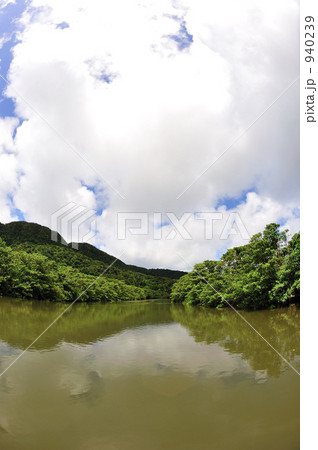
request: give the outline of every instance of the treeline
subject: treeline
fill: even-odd
[[[81,273],[94,277],[94,279],[114,262],[116,258],[106,254],[105,263],[100,259],[93,259],[93,254],[90,253],[92,256],[87,256],[81,252],[81,247],[77,250],[63,245],[37,244],[26,242],[13,245],[13,249],[20,252],[26,252],[29,254],[41,254],[58,265],[58,267],[69,267]],[[165,298],[169,297],[171,289],[175,279],[154,276],[132,271],[128,269],[126,265],[120,261],[116,261],[107,271],[103,276],[103,279],[113,281],[120,281],[127,285],[141,288],[146,297],[144,298]]]
[[[119,260],[85,292],[80,297],[79,301],[108,301],[135,300],[170,297],[173,303],[182,302],[214,307],[221,307],[230,304],[237,308],[256,310],[275,307],[299,302],[300,294],[300,234],[296,234],[288,241],[286,231],[280,233],[278,224],[268,224],[264,231],[253,236],[249,244],[228,250],[219,261],[207,261],[196,265],[192,271],[180,278],[182,272],[159,269],[150,270],[128,265]],[[51,241],[51,232],[48,228],[24,222],[17,222],[4,225],[0,223],[0,295],[56,301],[73,301],[116,259],[88,244],[79,244],[79,250],[75,250],[69,246]]]
[[[263,233],[258,233],[251,238],[249,244],[228,250],[219,261],[209,261],[195,265],[193,270],[178,280],[172,288],[171,297],[172,302],[182,302],[214,307],[228,306],[228,303],[237,308],[255,310],[260,309],[273,308],[291,303],[299,303],[300,297],[300,233],[295,234],[288,242],[287,231],[279,232],[279,224],[268,224]]]
[[[96,278],[96,276],[86,274],[77,269],[49,259],[45,256],[39,253],[13,249],[7,246],[4,241],[0,237],[0,294],[4,296],[31,298],[42,300],[63,301],[74,301]],[[145,299],[147,296],[145,290],[139,287],[128,285],[124,282],[120,280],[113,280],[101,277],[81,296],[80,301],[111,301]]]
[[[6,225],[0,224],[0,295],[18,297],[57,301],[73,301],[82,293],[85,288],[91,285],[94,281],[116,258],[88,244],[79,244],[79,251],[63,244],[60,238],[58,243],[51,241],[51,231],[46,227],[25,222],[14,222]],[[169,276],[161,277],[148,274],[147,269],[129,266],[119,260],[86,291],[81,296],[79,301],[107,301],[111,302],[155,298],[169,297],[172,285],[183,272],[165,271]]]

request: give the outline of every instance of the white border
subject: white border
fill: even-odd
[[[312,69],[311,78],[315,80],[318,86],[318,0],[302,0],[300,14],[300,138],[301,160],[301,448],[308,449],[317,448],[317,417],[316,406],[318,402],[317,385],[318,354],[316,332],[318,328],[318,296],[317,291],[318,269],[317,257],[318,253],[317,236],[318,216],[317,212],[318,176],[318,90],[315,96],[315,109],[316,123],[306,123],[306,82],[309,77],[309,65]],[[315,43],[313,55],[315,59],[314,64],[306,63],[304,59],[305,55],[304,18],[309,15],[315,18]]]

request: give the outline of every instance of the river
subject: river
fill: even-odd
[[[0,448],[6,450],[42,449],[119,450],[238,450],[243,449],[286,450],[299,448],[299,375],[232,310],[211,310],[180,305],[171,305],[163,300],[113,304],[75,304],[14,364],[0,378]],[[65,309],[66,304],[61,304],[0,298],[0,373]],[[244,316],[298,372],[299,370],[299,310],[292,307],[272,311],[242,312]]]

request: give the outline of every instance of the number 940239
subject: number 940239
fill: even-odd
[[[305,61],[308,62],[314,62],[314,57],[312,54],[314,51],[314,17],[310,16],[306,16],[305,19],[306,24],[305,25],[305,52],[309,54],[305,56]]]

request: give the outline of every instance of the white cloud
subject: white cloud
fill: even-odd
[[[0,119],[0,222],[7,222],[18,219],[17,218],[14,213],[12,215],[10,197],[13,195],[17,188],[17,160],[16,155],[14,152],[13,132],[18,123],[17,118],[6,118],[4,119]]]
[[[16,3],[15,0],[0,0],[0,9],[2,9],[6,7],[6,6],[10,4],[14,4]]]
[[[17,131],[15,142],[17,171],[23,172],[14,188],[14,204],[23,211],[27,219],[49,225],[52,212],[71,201],[83,204],[91,209],[107,205],[107,209],[99,220],[99,241],[111,253],[118,255],[124,245],[116,240],[115,225],[118,212],[174,212],[179,215],[185,212],[215,211],[218,200],[228,197],[240,197],[243,191],[253,191],[239,209],[251,233],[259,231],[267,223],[281,219],[294,221],[293,209],[298,206],[298,90],[297,83],[277,101],[271,109],[178,200],[177,196],[231,144],[298,75],[298,3],[285,0],[256,3],[250,0],[238,3],[233,0],[223,3],[202,0],[158,1],[90,1],[32,0],[31,7],[23,16],[24,29],[19,36],[21,42],[14,48],[7,94],[15,98],[17,113],[25,120]],[[180,241],[154,242],[150,237],[126,241],[127,261],[152,266],[181,266],[175,250],[189,254],[192,262],[214,257],[233,241],[208,243],[199,238],[198,221],[193,221],[193,231],[197,238],[191,243]],[[179,34],[180,20],[184,22],[194,42],[182,51],[170,36]],[[98,197],[82,185],[98,186]],[[72,151],[70,145],[96,169],[91,168]],[[109,183],[125,196],[125,201],[109,187]],[[65,22],[70,26],[63,29],[56,26]]]

